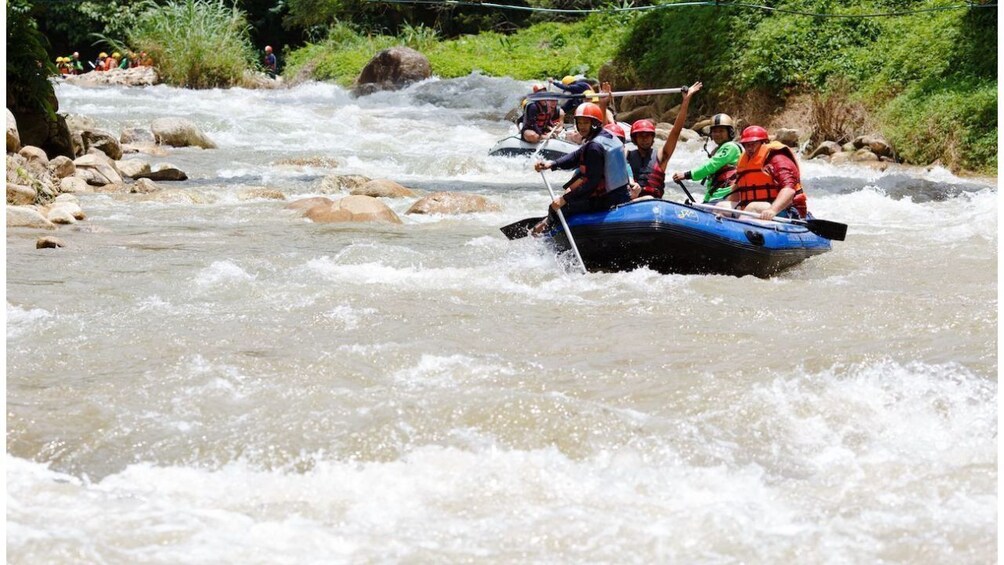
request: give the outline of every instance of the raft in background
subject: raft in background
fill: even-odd
[[[690,205],[659,199],[642,199],[618,206],[608,211],[582,214],[568,218],[567,222],[586,268],[591,271],[627,271],[644,267],[666,274],[715,274],[737,276],[751,275],[766,278],[790,268],[813,256],[828,252],[832,248],[830,240],[812,231],[808,225],[727,217]],[[561,252],[571,249],[568,240],[560,225],[543,236]],[[501,229],[511,239],[523,237],[534,219],[526,219]],[[838,234],[833,239],[843,239],[843,234]]]
[[[507,157],[518,156],[531,156],[541,147],[541,143],[535,144],[526,142],[518,135],[513,135],[497,142],[489,152],[489,156],[503,156]],[[550,139],[540,152],[539,158],[547,160],[554,160],[570,153],[577,149],[580,145],[557,139]]]

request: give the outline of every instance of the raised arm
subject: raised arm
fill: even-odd
[[[691,97],[699,91],[702,87],[702,83],[698,81],[691,86],[684,95],[681,105],[680,111],[676,119],[669,135],[659,154],[659,165],[665,172],[669,161],[674,152],[685,122]]]
[[[597,103],[602,111],[604,118],[604,125],[615,122],[610,119],[611,113],[608,112],[608,108],[612,100],[612,96],[603,96],[599,98]],[[604,82],[600,87],[600,92],[609,94],[612,93],[612,88],[610,82]]]

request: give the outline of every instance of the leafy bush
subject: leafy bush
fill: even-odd
[[[990,80],[964,81],[953,79],[929,79],[913,85],[886,105],[880,112],[884,134],[895,146],[901,158],[908,162],[926,164],[940,159],[948,167],[954,170],[963,169],[990,172],[995,171],[998,163],[997,154],[998,125],[997,120],[997,83]]]
[[[55,98],[52,86],[47,78],[57,72],[46,51],[47,41],[39,31],[36,22],[30,15],[31,5],[25,0],[9,0],[6,5],[7,33],[6,88],[7,106],[15,115],[29,113],[43,113],[55,119]]]
[[[246,70],[252,68],[255,55],[249,39],[249,29],[243,12],[237,8],[226,6],[222,0],[172,0],[161,6],[149,1],[136,26],[129,33],[129,43],[139,50],[146,51],[153,59],[161,77],[170,84],[194,88],[229,87],[240,83]]]

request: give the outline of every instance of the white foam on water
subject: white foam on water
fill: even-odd
[[[6,309],[6,328],[8,340],[19,337],[25,333],[34,330],[40,326],[43,321],[50,320],[54,317],[53,313],[41,308],[23,308],[12,304],[8,301]]]
[[[249,273],[232,261],[223,260],[225,261],[215,261],[209,266],[198,272],[195,278],[195,283],[203,287],[215,287],[250,282],[255,280],[257,276]]]
[[[464,559],[631,562],[791,562],[800,558],[825,562],[955,562],[987,562],[996,554],[996,384],[957,367],[881,362],[739,383],[719,392],[722,406],[681,417],[678,404],[658,415],[624,411],[637,427],[635,444],[600,447],[584,457],[572,457],[555,448],[523,450],[503,448],[482,433],[463,428],[454,432],[476,438],[468,449],[422,445],[391,461],[339,460],[317,453],[308,468],[261,469],[240,460],[208,468],[136,464],[93,483],[8,455],[8,557],[66,548],[107,556],[123,550],[139,561],[239,560],[254,562],[349,560],[449,560]],[[428,355],[397,375],[406,382],[443,385],[473,363],[473,374],[481,374],[476,358]],[[665,436],[659,421],[680,422],[682,432]],[[708,377],[703,394],[725,380]]]

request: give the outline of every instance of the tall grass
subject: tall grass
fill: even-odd
[[[240,84],[246,71],[254,67],[255,54],[249,36],[250,29],[244,13],[235,6],[228,6],[221,0],[172,0],[160,6],[151,1],[147,3],[137,25],[129,34],[129,43],[140,51],[145,51],[152,57],[161,77],[165,82],[179,86],[194,88],[227,87]]]

